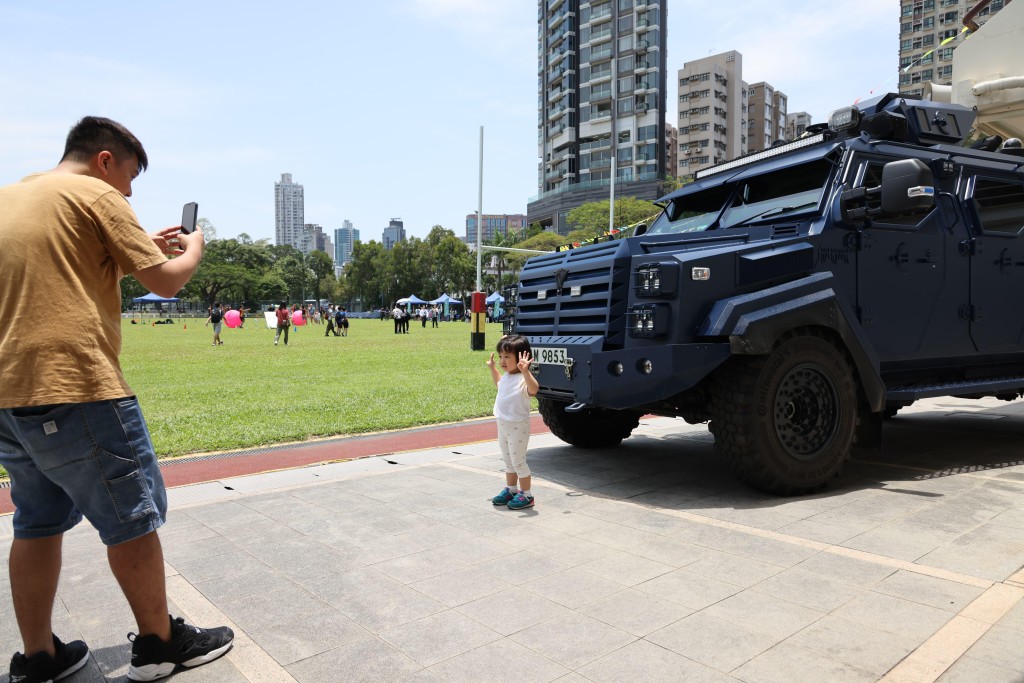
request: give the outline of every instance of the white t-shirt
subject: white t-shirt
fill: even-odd
[[[528,390],[525,379],[522,373],[506,373],[500,379],[497,385],[497,393],[493,410],[495,417],[507,421],[520,421],[529,419],[530,403]]]

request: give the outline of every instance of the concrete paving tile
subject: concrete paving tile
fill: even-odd
[[[512,585],[519,585],[567,569],[567,565],[538,554],[530,552],[517,552],[502,557],[480,563],[474,566]]]
[[[233,553],[183,562],[175,565],[174,569],[191,583],[195,583],[218,578],[225,578],[260,569],[270,569],[267,565],[247,552],[239,550]]]
[[[737,625],[756,633],[762,633],[782,640],[799,631],[823,617],[824,613],[764,594],[748,590],[727,598],[706,608],[703,613]]]
[[[697,545],[719,550],[726,550],[750,537],[750,534],[709,524],[693,522],[687,520],[686,524],[676,528],[671,534],[676,538]]]
[[[979,660],[969,656],[964,656],[959,659],[937,679],[935,683],[1021,683],[1022,677],[1019,671],[1004,668],[985,661]]]
[[[587,603],[622,590],[622,585],[575,567],[523,584],[522,588],[570,608],[575,609]]]
[[[830,615],[823,618],[787,640],[788,644],[807,649],[865,671],[881,676],[915,649],[920,642]]]
[[[601,558],[617,551],[609,546],[575,537],[566,536],[559,540],[542,542],[529,550],[535,553],[571,567],[577,566]]]
[[[863,592],[860,588],[835,577],[804,570],[798,566],[784,571],[754,586],[752,590],[795,603],[822,612],[830,612]]]
[[[1024,546],[1021,542],[1021,529],[990,523],[986,523],[960,536],[920,558],[921,563],[941,568],[998,581],[1004,580],[1016,572],[1024,562]]]
[[[641,640],[633,642],[591,663],[580,668],[579,672],[595,683],[617,683],[627,680],[642,681],[646,683],[677,683],[682,680],[691,683],[726,683],[735,679],[653,643]]]
[[[365,521],[367,526],[376,529],[382,533],[394,535],[427,530],[443,523],[416,513],[410,513],[397,516],[379,517]]]
[[[1011,610],[999,620],[998,625],[1012,629],[1017,631],[1024,632],[1024,599],[1015,605]]]
[[[373,539],[362,543],[356,547],[344,548],[355,563],[370,565],[416,553],[425,549],[412,538],[399,539],[395,536],[380,535]]]
[[[508,589],[512,585],[477,567],[457,569],[423,580],[411,583],[410,587],[449,607],[455,607]]]
[[[818,521],[811,519],[803,519],[778,529],[779,532],[792,536],[835,545],[842,543],[865,532],[869,527],[865,525],[846,525],[833,521]]]
[[[702,501],[698,500],[686,504],[680,508],[703,516],[765,530],[776,530],[800,520],[801,516],[787,513],[784,506],[754,506],[737,508],[728,506],[705,508],[701,505]]]
[[[785,568],[795,565],[818,553],[819,551],[796,544],[770,538],[766,538],[750,535],[730,547],[727,552],[731,555],[737,555]]]
[[[453,562],[450,556],[443,547],[423,551],[372,565],[372,568],[385,574],[403,583],[408,584],[448,572],[462,566]]]
[[[282,539],[278,542],[264,545],[247,547],[247,552],[271,568],[297,578],[323,575],[361,566],[361,562],[348,553],[323,544],[313,538]]]
[[[1005,510],[999,513],[990,520],[994,523],[1015,528],[1019,530],[1024,529],[1024,506],[1017,506]]]
[[[208,600],[215,603],[237,601],[255,595],[268,593],[288,583],[281,575],[268,568],[264,567],[254,569],[238,574],[192,583]]]
[[[567,510],[563,510],[553,514],[541,515],[537,520],[537,525],[544,529],[572,536],[583,536],[589,534],[604,535],[614,533],[615,530],[625,528],[615,523],[593,517],[583,513]]]
[[[956,533],[899,520],[882,525],[843,542],[841,546],[914,562],[957,537]]]
[[[800,569],[836,578],[847,583],[863,587],[869,587],[894,573],[896,569],[888,566],[841,555],[830,552],[821,552],[810,557],[796,566]]]
[[[321,576],[310,579],[300,579],[296,582],[318,597],[332,605],[344,602],[350,596],[375,592],[400,587],[402,583],[370,567],[363,567],[355,569],[342,571],[334,574]]]
[[[577,669],[626,645],[635,640],[633,635],[580,613],[570,613],[540,623],[513,634],[512,639],[539,654],[569,669]]]
[[[475,601],[456,606],[455,610],[481,623],[504,636],[512,634],[551,618],[571,613],[567,608],[543,597],[520,589],[510,589]]]
[[[379,507],[379,501],[352,491],[344,491],[329,485],[316,485],[294,490],[292,495],[319,507],[338,512],[348,512],[367,507]]]
[[[647,640],[721,672],[728,673],[770,648],[780,640],[776,637],[750,631],[745,628],[702,612],[698,612],[648,635]]]
[[[453,563],[459,565],[470,566],[509,555],[516,552],[516,549],[508,544],[486,537],[473,537],[444,546]]]
[[[614,594],[590,602],[580,608],[580,612],[639,637],[643,637],[654,631],[673,623],[691,614],[693,610],[674,602],[662,599],[650,594],[630,589],[626,589]]]
[[[709,577],[679,569],[646,582],[636,585],[635,589],[663,599],[672,601],[694,610],[700,610],[741,591],[741,587]]]
[[[381,638],[423,666],[427,667],[499,639],[502,636],[493,630],[457,612],[449,610],[428,616],[406,624],[380,632]]]
[[[903,570],[899,570],[874,586],[872,590],[955,613],[961,610],[982,593],[983,589],[946,580],[914,573]]]
[[[340,680],[350,683],[380,683],[386,681],[397,681],[410,674],[417,671],[422,667],[409,657],[378,638],[371,638],[358,641],[300,661],[285,668],[300,683],[336,683]]]
[[[397,538],[407,542],[414,541],[423,548],[430,549],[445,546],[474,537],[472,532],[441,522],[437,522],[433,526],[415,531],[398,534]]]
[[[732,672],[736,678],[747,683],[792,683],[796,681],[826,681],[830,683],[875,683],[877,676],[831,658],[783,642],[762,653]]]
[[[869,591],[855,598],[838,609],[833,614],[846,620],[902,636],[918,643],[922,643],[952,618],[951,613],[934,607],[875,592]]]
[[[701,546],[673,538],[641,531],[636,531],[637,537],[634,543],[626,550],[632,553],[660,563],[670,565],[676,568],[685,567],[698,560],[708,555],[708,550]]]
[[[1024,643],[1020,632],[997,624],[984,634],[968,651],[966,655],[972,658],[997,666],[1017,672],[1020,677],[1024,680]]]
[[[705,576],[746,588],[762,581],[782,571],[783,567],[732,554],[728,552],[710,551],[707,556],[690,564],[685,567],[686,571]]]
[[[248,632],[249,636],[278,663],[285,666],[318,654],[364,639],[372,638],[371,634],[347,617],[336,611],[331,611],[305,615],[291,615],[291,619],[266,629]]]
[[[547,683],[570,673],[568,669],[507,638],[489,643],[432,666],[426,671],[437,676],[437,680],[449,683],[478,683],[482,681],[506,679],[510,664],[514,666],[515,670],[532,682]]]
[[[661,575],[675,570],[674,566],[660,563],[629,553],[620,551],[577,566],[581,570],[593,574],[626,586],[633,586]]]
[[[222,537],[234,543],[240,548],[247,549],[269,546],[290,541],[300,541],[306,539],[306,534],[285,524],[270,520],[259,524],[240,524],[236,527],[231,527],[218,530]]]
[[[228,539],[221,536],[216,536],[183,543],[168,544],[163,549],[164,559],[172,565],[193,560],[238,552],[241,548]]]
[[[298,586],[289,585],[270,592],[246,597],[241,600],[219,602],[216,606],[244,631],[249,632],[266,629],[293,618],[295,614],[311,615],[331,611],[331,607]]]
[[[399,585],[369,592],[348,594],[344,597],[330,600],[330,604],[341,612],[372,632],[378,633],[445,610],[445,605],[407,586]]]

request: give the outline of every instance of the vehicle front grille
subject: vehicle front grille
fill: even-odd
[[[629,282],[628,273],[629,255],[625,241],[615,241],[531,258],[521,271],[518,292],[518,310],[516,314],[516,332],[529,336],[604,336],[607,348],[622,347],[625,334],[625,311]]]

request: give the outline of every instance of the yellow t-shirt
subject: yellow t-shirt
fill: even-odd
[[[0,188],[0,408],[21,407],[114,399],[132,395],[120,369],[121,321],[120,277],[167,260],[141,226],[125,197],[107,183],[88,176],[53,172],[31,175],[18,183]]]

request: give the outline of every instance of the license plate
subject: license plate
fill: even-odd
[[[552,364],[563,365],[568,362],[568,356],[564,348],[544,347],[535,347],[533,350],[533,357],[536,362],[542,364]]]

